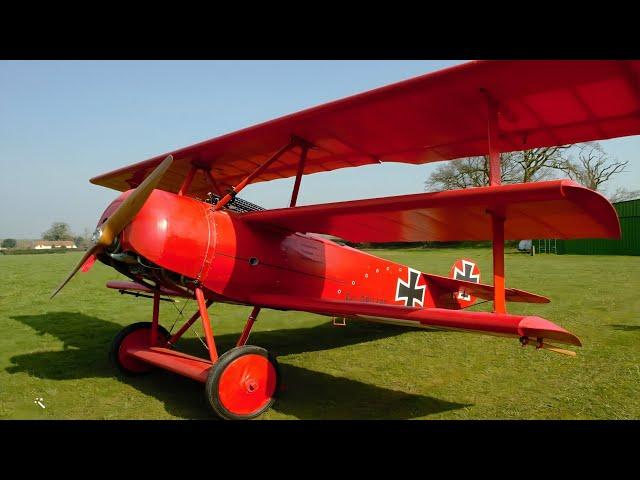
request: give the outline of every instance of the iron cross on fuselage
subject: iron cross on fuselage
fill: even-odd
[[[409,268],[408,282],[404,282],[402,279],[398,278],[396,296],[396,300],[404,301],[406,306],[415,307],[416,302],[421,306],[423,306],[426,285],[418,286],[417,284],[421,274],[419,271]]]

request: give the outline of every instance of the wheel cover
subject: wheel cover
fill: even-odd
[[[150,346],[150,329],[145,328],[134,331],[128,334],[121,342],[118,351],[118,360],[124,369],[137,373],[141,373],[146,372],[152,369],[152,366],[133,357],[129,353],[130,350],[146,349]],[[162,341],[164,335],[160,332],[158,332],[158,340]]]
[[[268,405],[273,397],[276,387],[277,373],[275,368],[266,356],[255,354],[247,354],[239,357],[230,362],[221,374],[218,384],[218,394],[221,405],[230,412],[237,415],[249,415],[254,414]]]

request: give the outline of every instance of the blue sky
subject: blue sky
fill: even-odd
[[[1,61],[0,69],[0,238],[37,238],[55,221],[67,221],[76,233],[93,228],[99,216],[117,192],[90,184],[88,180],[95,175],[181,147],[315,105],[455,64],[461,61],[74,61]],[[425,180],[437,164],[421,165],[384,164],[310,175],[303,180],[298,204],[304,204],[421,192]],[[621,160],[630,160],[628,172],[610,183],[610,190],[620,185],[633,190],[640,188],[640,166],[635,154],[640,150],[640,136],[600,142],[607,152]],[[247,187],[241,196],[269,208],[285,206],[293,180],[279,180]]]

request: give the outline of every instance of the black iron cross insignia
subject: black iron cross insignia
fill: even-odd
[[[408,271],[408,281],[406,282],[399,278],[397,282],[396,296],[395,300],[404,301],[406,306],[415,307],[415,303],[422,307],[423,306],[425,291],[425,285],[419,286],[417,284],[421,274],[419,271],[409,268]]]
[[[454,267],[454,279],[459,280],[467,281],[475,283],[479,283],[480,279],[479,274],[472,274],[475,264],[466,260],[462,260],[463,267],[464,271],[462,271],[456,267]],[[472,297],[463,290],[458,292],[458,298],[462,300],[470,300]]]

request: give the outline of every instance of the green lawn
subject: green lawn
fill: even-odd
[[[546,295],[553,301],[547,305],[511,304],[511,312],[544,316],[577,334],[584,344],[575,358],[519,346],[517,340],[463,333],[416,330],[373,324],[348,323],[346,327],[334,327],[324,317],[292,312],[263,311],[249,342],[274,351],[280,363],[285,388],[273,409],[261,417],[265,419],[412,419],[640,419],[640,257],[528,255],[507,253],[507,285]],[[107,353],[112,338],[124,325],[150,319],[151,300],[129,297],[103,287],[106,281],[122,276],[98,263],[89,274],[80,274],[51,302],[48,294],[80,258],[80,252],[61,255],[0,256],[0,329],[0,419],[156,419],[213,418],[201,384],[161,370],[143,378],[122,378],[108,362]],[[488,249],[452,249],[444,250],[377,250],[372,253],[429,272],[447,275],[452,262],[461,256],[476,259],[486,280],[490,284],[491,257]],[[220,305],[211,309],[219,351],[233,346],[250,308]],[[178,348],[203,356],[207,354],[191,329]],[[161,322],[169,329],[178,315],[173,305],[162,303]],[[193,300],[186,305],[185,316],[196,310]],[[44,398],[45,410],[34,403],[36,397]]]

